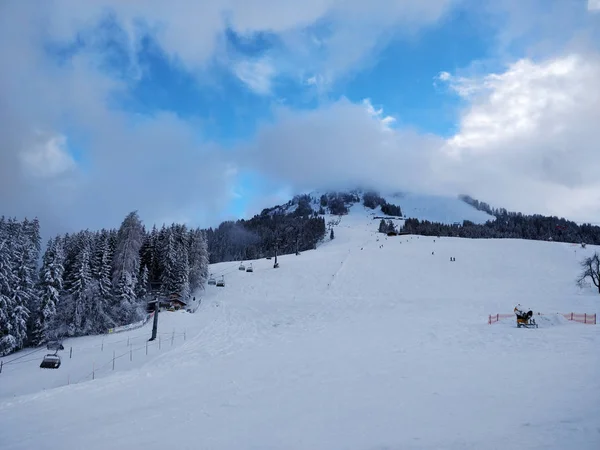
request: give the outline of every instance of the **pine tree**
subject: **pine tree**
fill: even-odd
[[[116,303],[115,308],[115,312],[119,316],[114,318],[119,322],[126,322],[135,318],[136,301],[135,288],[137,284],[137,279],[140,269],[140,252],[144,235],[144,229],[136,211],[127,215],[122,223],[117,235],[116,243],[113,260],[113,270],[112,277],[114,297]]]
[[[144,264],[137,281],[136,291],[136,295],[138,299],[143,299],[148,295],[149,272],[148,267]]]
[[[68,332],[71,336],[88,333],[92,327],[91,321],[86,320],[89,312],[92,308],[92,301],[94,297],[93,286],[93,280],[91,270],[91,236],[84,232],[78,234],[77,239],[79,242],[80,250],[76,257],[72,269],[66,282],[68,295],[67,299],[67,315],[65,324],[67,328]]]
[[[161,288],[164,295],[169,297],[173,294],[178,293],[177,266],[177,252],[175,238],[173,228],[169,228],[165,230],[165,235],[161,247],[160,257],[162,269],[161,274]]]
[[[42,342],[43,336],[43,326],[41,320],[41,302],[37,294],[38,276],[38,262],[41,251],[41,242],[39,222],[37,218],[32,221],[25,219],[22,224],[22,235],[23,237],[22,246],[24,253],[24,260],[23,264],[27,267],[27,278],[24,283],[29,293],[27,307],[29,311],[29,318],[27,326],[28,332],[28,344],[36,346]]]
[[[17,349],[17,340],[14,335],[14,328],[12,318],[15,312],[15,304],[13,295],[14,287],[17,283],[16,277],[13,271],[12,262],[14,255],[14,250],[10,241],[11,236],[7,225],[3,217],[0,223],[0,355],[3,356],[8,354]]]
[[[60,302],[60,293],[63,288],[63,274],[64,270],[63,265],[63,244],[59,236],[54,239],[50,239],[43,257],[42,267],[40,271],[39,292],[41,303],[40,308],[39,319],[41,327],[41,342],[43,342],[57,337],[54,332],[55,328],[55,318]]]
[[[184,301],[190,296],[189,274],[190,270],[189,257],[189,234],[186,225],[173,225],[173,232],[175,237],[176,253],[176,264],[175,268],[176,274],[176,291]]]
[[[109,232],[105,230],[102,230],[97,237],[94,254],[93,275],[94,279],[98,281],[98,291],[100,299],[104,301],[107,306],[110,302],[112,291],[112,282],[111,278],[112,272],[112,255]]]
[[[192,293],[198,289],[203,288],[208,278],[208,265],[209,259],[206,236],[200,229],[190,231],[189,242],[189,285]]]
[[[142,246],[140,250],[140,267],[142,268],[140,272],[140,277],[144,266],[148,271],[148,281],[150,280],[152,273],[152,269],[154,265],[156,253],[154,249],[157,233],[155,225],[150,233],[145,233],[143,240]]]
[[[16,221],[9,222],[9,226],[12,231],[10,242],[14,250],[12,253],[12,268],[15,284],[12,291],[12,314],[9,320],[12,324],[12,334],[15,340],[16,348],[20,349],[27,343],[28,335],[28,322],[30,314],[28,306],[35,296],[34,271],[31,266],[31,248],[29,239],[25,231],[24,224]]]

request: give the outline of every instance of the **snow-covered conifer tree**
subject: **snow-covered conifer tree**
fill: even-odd
[[[189,267],[190,271],[189,278],[190,290],[193,292],[199,288],[203,288],[208,277],[208,265],[209,259],[206,236],[200,229],[190,230],[189,243]]]
[[[76,256],[70,271],[66,280],[66,289],[68,294],[65,299],[66,312],[65,323],[67,332],[70,336],[88,333],[93,326],[87,318],[92,306],[91,304],[94,298],[93,281],[91,270],[91,234],[88,232],[82,232],[74,237],[78,242],[79,251]]]
[[[148,292],[148,288],[149,272],[148,268],[145,264],[141,270],[137,282],[136,291],[136,295],[138,299],[143,299],[147,296]]]
[[[17,340],[14,335],[14,328],[12,320],[14,313],[15,306],[13,294],[17,281],[16,276],[13,270],[14,248],[11,244],[11,237],[9,228],[7,223],[3,217],[0,221],[0,357],[8,354],[17,349]]]
[[[64,270],[63,265],[64,256],[62,239],[59,237],[49,240],[48,245],[43,257],[42,267],[40,271],[39,284],[40,309],[39,318],[41,329],[41,342],[57,337],[54,333],[56,325],[55,318],[60,302],[60,293],[63,288],[63,274]]]
[[[136,301],[135,288],[137,284],[137,279],[140,269],[140,251],[144,236],[144,229],[136,211],[127,215],[118,231],[113,259],[113,267],[112,278],[114,297],[117,310],[122,309],[122,314],[118,317],[114,317],[118,322],[129,321],[137,306]]]

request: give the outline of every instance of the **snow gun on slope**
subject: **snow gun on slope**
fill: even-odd
[[[516,315],[517,323],[517,327],[519,328],[523,327],[528,328],[538,328],[536,321],[532,318],[533,314],[532,310],[527,310],[519,304],[513,309]]]

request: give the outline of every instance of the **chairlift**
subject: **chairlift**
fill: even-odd
[[[64,347],[61,341],[57,340],[53,340],[55,341],[49,341],[47,344],[47,349],[50,350],[58,351],[59,350],[64,350]]]
[[[216,285],[216,281],[214,277],[214,276],[211,275],[208,280],[208,285]]]
[[[251,263],[246,269],[246,272],[253,272],[253,268]]]
[[[240,261],[239,270],[241,271],[245,271],[246,269],[243,263],[241,262]]]
[[[40,365],[40,368],[49,369],[57,369],[59,368],[61,364],[61,360],[59,356],[55,353],[56,354],[47,354],[43,359]]]
[[[225,283],[224,276],[223,276],[217,281],[216,286],[219,287],[225,287]]]

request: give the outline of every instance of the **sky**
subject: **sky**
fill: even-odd
[[[6,0],[0,3],[0,123],[0,215],[40,218],[44,234],[118,226],[127,213],[136,209],[147,225],[180,222],[195,226],[215,226],[223,220],[251,217],[265,207],[286,202],[293,194],[319,189],[367,186],[384,191],[404,191],[436,195],[466,194],[508,210],[556,215],[579,221],[600,222],[600,8],[600,0],[304,0],[214,0],[210,2],[141,0]]]

